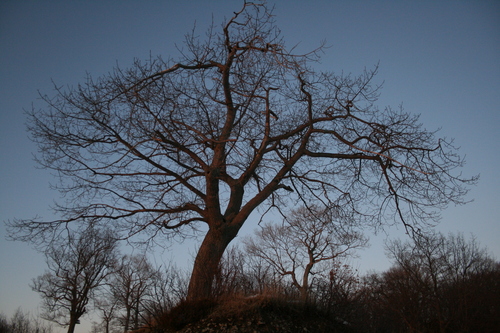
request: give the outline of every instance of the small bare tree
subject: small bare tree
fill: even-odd
[[[52,333],[54,330],[52,326],[47,324],[47,322],[43,321],[39,318],[33,316],[28,312],[23,311],[20,307],[14,313],[8,321],[0,312],[0,333]]]
[[[94,306],[95,310],[97,310],[100,322],[93,322],[93,330],[98,332],[105,333],[116,333],[116,330],[113,329],[115,324],[118,320],[117,316],[118,308],[118,301],[113,298],[109,290],[105,288],[100,295],[94,297]]]
[[[141,322],[144,322],[143,313],[143,306],[151,290],[155,278],[157,278],[157,272],[147,259],[145,255],[124,255],[121,259],[116,268],[110,285],[112,296],[117,302],[119,309],[123,310],[120,319],[125,333],[131,330],[137,330]]]
[[[313,67],[321,48],[305,54],[294,54],[294,49],[286,46],[271,12],[261,3],[245,2],[242,9],[238,11],[219,29],[212,27],[202,41],[195,32],[187,37],[186,46],[179,60],[152,59],[146,62],[136,61],[130,70],[117,69],[107,76],[67,89],[57,88],[56,97],[43,96],[48,106],[42,110],[34,109],[29,113],[29,129],[40,150],[39,164],[55,171],[61,178],[60,190],[71,199],[56,208],[61,220],[42,221],[38,219],[16,220],[12,223],[14,239],[32,240],[68,223],[101,223],[114,226],[116,233],[128,238],[142,232],[150,241],[160,235],[182,235],[204,223],[208,230],[195,258],[188,291],[189,299],[210,297],[222,254],[252,213],[262,206],[264,213],[274,208],[298,204],[348,207],[366,219],[366,223],[383,223],[388,220],[400,221],[409,228],[436,217],[436,212],[451,202],[462,203],[466,184],[474,183],[475,178],[464,180],[456,170],[464,163],[450,141],[440,139],[422,127],[417,116],[389,108],[381,110],[374,105],[380,88],[372,82],[378,69],[366,70],[358,76],[315,71]]]
[[[161,322],[167,312],[187,297],[187,288],[189,280],[189,276],[182,270],[171,264],[169,264],[165,267],[161,267],[157,269],[152,277],[150,288],[151,292],[143,304],[147,325],[153,327]]]
[[[82,232],[74,233],[70,232],[69,237],[57,242],[51,243],[47,248],[45,254],[48,267],[48,271],[34,279],[32,286],[33,290],[41,294],[43,301],[42,309],[43,309],[42,317],[63,326],[68,327],[68,333],[72,333],[81,316],[87,312],[86,308],[96,289],[101,286],[106,277],[110,272],[116,258],[116,241],[109,231],[102,231],[92,228],[88,228]]]
[[[282,275],[289,275],[294,286],[298,288],[302,300],[307,300],[311,283],[310,276],[333,265],[320,267],[323,262],[339,260],[352,253],[352,250],[366,245],[366,240],[360,232],[355,229],[354,225],[345,218],[338,215],[338,210],[332,209],[323,209],[313,206],[309,208],[304,207],[294,210],[282,225],[272,224],[267,224],[256,232],[256,239],[250,238],[245,239],[247,252],[265,260]]]

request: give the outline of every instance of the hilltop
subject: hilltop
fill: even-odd
[[[185,333],[204,332],[208,333],[213,332],[225,333],[234,332],[252,333],[257,332],[333,332],[346,333],[352,331],[347,323],[339,319],[333,318],[320,310],[316,306],[282,298],[262,295],[254,297],[242,297],[236,296],[229,298],[215,301],[211,300],[192,302],[187,301],[180,304],[166,315],[163,322],[159,323],[160,331]]]

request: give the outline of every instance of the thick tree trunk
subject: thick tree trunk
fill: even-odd
[[[239,227],[229,227],[220,227],[210,228],[205,237],[199,249],[195,260],[189,285],[187,298],[190,300],[200,299],[204,299],[212,297],[212,288],[214,279],[217,273],[219,264],[225,250],[229,244],[237,235]]]
[[[85,309],[83,304],[77,305],[76,306],[77,302],[73,300],[70,313],[70,321],[68,327],[68,333],[74,333],[75,329],[77,323],[79,323],[79,318],[85,313]],[[83,307],[83,310],[75,310],[81,308],[79,307]],[[74,298],[76,299],[75,295]]]
[[[69,326],[68,327],[68,333],[74,333],[76,323],[74,322],[70,322]]]
[[[73,316],[74,315],[70,315],[70,322],[68,326],[68,330],[67,333],[74,333],[75,327],[78,319]]]
[[[309,276],[314,265],[314,261],[312,257],[312,253],[309,251],[310,260],[308,264],[307,264],[303,274],[303,279],[301,288],[299,288],[301,296],[301,301],[305,303],[308,301],[309,293]]]

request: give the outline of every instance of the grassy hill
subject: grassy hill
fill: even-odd
[[[268,296],[244,297],[234,296],[230,298],[216,300],[207,300],[192,302],[187,301],[183,302],[169,312],[158,325],[158,331],[163,332],[179,332],[183,333],[206,332],[218,332],[222,333],[231,332],[247,332],[251,333],[258,332],[314,332],[318,333],[325,332],[334,332],[343,333],[352,332],[348,324],[339,319],[332,318],[318,309],[314,305],[288,300],[284,298]]]

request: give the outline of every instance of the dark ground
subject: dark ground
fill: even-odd
[[[209,332],[230,333],[241,332],[245,333],[264,332],[288,332],[292,333],[301,332],[312,332],[316,333],[327,332],[345,333],[353,332],[346,323],[342,323],[341,320],[335,319],[320,311],[314,306],[278,298],[262,296],[247,298],[234,296],[228,299],[213,301],[184,302],[172,310],[165,318],[164,322],[160,324],[162,332],[173,332],[188,333]]]

